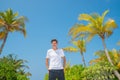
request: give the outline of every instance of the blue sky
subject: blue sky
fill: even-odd
[[[27,37],[25,39],[21,34],[17,32],[9,34],[9,37],[3,51],[2,57],[4,55],[11,54],[9,53],[17,54],[19,58],[21,58],[26,60],[30,63],[27,63],[30,67],[29,71],[32,73],[31,80],[43,80],[44,75],[48,72],[47,71],[45,65],[45,59],[46,53],[49,48],[51,48],[50,40],[54,38],[58,39],[59,41],[59,48],[65,47],[69,45],[70,45],[69,42],[70,38],[68,36],[68,32],[71,27],[76,23],[80,21],[77,20],[79,14],[84,13],[88,13],[97,12],[101,14],[103,12],[107,9],[110,9],[110,13],[106,16],[107,20],[109,18],[114,18],[119,27],[120,25],[120,13],[119,9],[120,5],[120,0],[0,0],[0,11],[3,11],[11,7],[14,11],[18,11],[20,15],[22,15],[26,16],[29,20],[26,24],[27,33]],[[92,59],[95,58],[94,53],[94,52],[98,50],[103,49],[101,41],[99,37],[95,37],[90,43],[87,43],[87,51],[85,54],[85,59],[87,63]],[[116,46],[116,42],[120,40],[120,35],[119,37],[120,30],[119,28],[115,30],[113,35],[106,41],[108,49],[112,49],[114,48],[119,49],[120,47]],[[65,53],[68,62],[69,60],[73,66],[73,64],[82,64],[80,55],[79,53],[73,54]]]

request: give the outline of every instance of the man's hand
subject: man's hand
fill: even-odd
[[[62,57],[63,61],[63,66],[65,69],[66,63],[66,57],[64,56]]]
[[[46,58],[46,65],[48,72],[49,70],[49,60],[50,59]]]

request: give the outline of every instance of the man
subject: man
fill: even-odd
[[[52,41],[51,39],[52,49],[50,49],[47,51],[46,62],[46,66],[49,72],[49,80],[57,80],[55,79],[61,80],[65,80],[64,73],[64,68],[66,63],[66,59],[64,53],[62,49],[59,49],[57,48],[58,42],[56,39],[53,39]]]

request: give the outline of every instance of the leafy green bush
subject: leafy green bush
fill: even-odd
[[[65,69],[65,76],[66,80],[82,80],[81,72],[82,73],[84,69],[85,68],[81,65],[75,65],[70,67],[69,67]]]
[[[11,55],[5,56],[2,58],[0,58],[0,80],[29,80],[29,76],[32,75],[28,72],[25,72],[25,69],[29,67],[23,64],[27,61],[21,59],[17,59],[17,57],[10,54]]]
[[[85,69],[84,70],[82,73],[82,75],[83,79],[81,80],[115,80],[115,75],[113,74],[113,70],[117,69],[109,64],[111,63],[105,62],[101,62],[103,61],[99,62],[90,66]]]

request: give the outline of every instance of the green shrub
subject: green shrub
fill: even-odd
[[[84,69],[85,68],[81,65],[75,65],[70,67],[69,66],[66,70],[65,68],[65,76],[66,80],[82,80],[81,74]]]
[[[99,62],[90,66],[85,69],[84,70],[82,73],[82,74],[83,79],[81,80],[115,80],[115,75],[114,77],[113,70],[116,68],[112,66],[111,67],[110,63],[106,62]]]
[[[29,67],[23,64],[27,61],[21,59],[17,59],[17,57],[10,54],[11,55],[5,56],[2,58],[0,58],[0,80],[29,80],[29,76],[32,75],[28,72],[25,72],[25,69]]]

